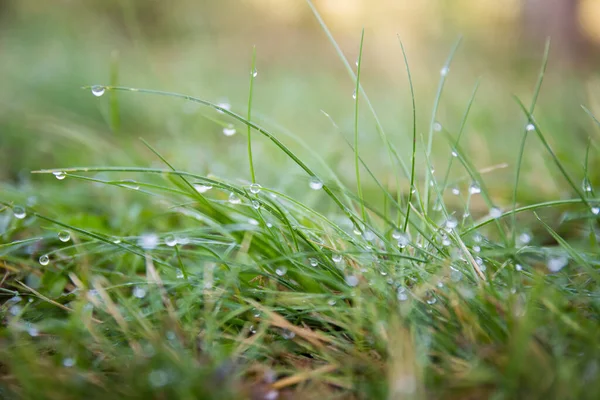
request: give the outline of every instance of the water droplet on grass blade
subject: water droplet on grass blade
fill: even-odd
[[[292,331],[287,329],[283,329],[281,333],[282,337],[287,340],[292,339],[297,335]]]
[[[452,157],[458,157],[458,153],[457,152],[453,150],[451,153]]]
[[[261,190],[262,188],[260,184],[254,183],[249,186],[249,191],[253,194],[258,194]]]
[[[65,179],[67,174],[65,172],[61,171],[57,171],[53,172],[53,174],[56,178],[58,180],[63,180]]]
[[[235,135],[237,131],[236,130],[234,126],[230,124],[231,125],[226,126],[222,131],[225,136],[229,137]]]
[[[168,373],[163,370],[159,369],[157,370],[152,370],[148,376],[148,380],[151,386],[157,388],[165,386],[168,382],[169,380]]]
[[[144,249],[147,250],[151,250],[155,248],[156,248],[159,243],[159,239],[157,235],[152,233],[147,233],[149,234],[144,234],[138,238],[138,245]]]
[[[448,229],[454,229],[458,226],[458,222],[457,219],[452,216],[449,216],[445,223],[445,227]]]
[[[348,275],[350,276],[346,276],[345,281],[347,285],[351,287],[355,287],[358,285],[359,281],[358,277],[357,277],[353,275]]]
[[[490,210],[489,215],[491,218],[496,219],[502,216],[502,211],[500,208],[496,207],[492,207]]]
[[[357,96],[356,90],[354,90],[352,96],[353,99],[356,100]]]
[[[445,66],[440,70],[440,75],[443,77],[447,76],[447,75],[449,72],[449,67]]]
[[[476,182],[472,182],[470,186],[469,187],[469,193],[472,194],[477,194],[481,193],[481,189],[480,185]]]
[[[228,198],[229,203],[236,205],[241,203],[242,202],[240,197],[238,196],[233,192],[231,192]]]
[[[216,105],[223,109],[229,111],[231,108],[231,104],[230,104],[226,102],[221,102]],[[223,114],[224,112],[220,110],[216,110],[220,113]]]
[[[182,270],[181,269],[177,269],[176,272],[176,278],[181,279],[183,279],[185,277]]]
[[[13,207],[13,214],[15,218],[20,219],[24,219],[26,216],[26,212],[24,208],[20,206],[17,206]]]
[[[204,193],[213,188],[212,185],[206,184],[195,184],[193,185],[195,189],[195,190],[199,192],[200,193]]]
[[[145,297],[147,292],[145,288],[137,286],[137,287],[134,288],[132,293],[134,297],[141,299]]]
[[[173,235],[167,235],[164,239],[165,244],[170,247],[173,247],[177,245],[177,238]]]
[[[439,122],[435,122],[433,125],[433,130],[437,132],[440,132],[442,130],[442,126]]]
[[[275,271],[278,276],[284,276],[287,272],[287,268],[283,266],[282,267],[278,267]]]
[[[518,264],[515,265],[515,270],[518,271],[522,271],[523,269],[522,265]]]
[[[121,186],[134,190],[139,190],[140,187],[138,183],[135,181],[131,179],[126,179],[121,181]]]
[[[313,190],[319,190],[323,188],[323,182],[319,179],[316,177],[311,177],[309,181],[309,187]]]
[[[74,358],[69,357],[65,357],[62,362],[63,366],[69,368],[74,366],[76,362]]]
[[[550,257],[547,262],[547,268],[552,272],[558,272],[568,264],[568,258],[564,256],[553,256],[555,257]]]
[[[343,258],[341,254],[335,254],[332,256],[332,260],[336,263],[338,263],[342,262]]]
[[[50,260],[48,255],[42,255],[39,259],[39,263],[43,266],[44,266],[48,265]]]
[[[255,78],[256,76],[257,78],[258,73],[257,69],[254,69],[251,74],[253,75],[251,76]]]
[[[91,87],[91,91],[94,96],[98,97],[102,96],[105,92],[105,87],[100,85],[95,85]]]
[[[527,131],[531,131],[535,130],[535,125],[531,123],[530,123],[526,125],[526,129]]]
[[[318,264],[318,260],[314,258],[310,258],[309,260],[309,264],[314,267],[316,267]]]
[[[454,195],[460,195],[460,190],[457,186],[451,188],[451,193]]]
[[[591,209],[592,214],[596,215],[600,214],[600,206],[592,206]]]
[[[261,205],[259,201],[255,200],[252,200],[251,205],[252,203],[252,207],[256,210],[260,209]]]
[[[526,232],[522,232],[518,237],[518,244],[522,246],[522,245],[526,245],[530,242],[532,238],[530,233]]]
[[[71,238],[71,236],[69,232],[67,231],[62,231],[58,233],[58,237],[61,242],[68,242]]]
[[[584,192],[591,192],[592,190],[592,186],[588,178],[587,177],[583,179],[582,184],[582,188]]]

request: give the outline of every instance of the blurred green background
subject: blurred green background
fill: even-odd
[[[237,125],[238,134],[228,137],[221,130],[230,122],[225,115],[176,99],[124,92],[95,97],[81,85],[112,84],[185,93],[215,102],[231,104],[233,112],[246,113],[252,48],[256,45],[258,74],[255,83],[254,120],[269,128],[310,165],[325,173],[309,151],[294,140],[299,137],[349,184],[354,184],[353,154],[344,139],[353,140],[353,83],[304,0],[224,0],[218,1],[100,0],[77,1],[1,0],[0,13],[0,180],[17,188],[57,184],[51,177],[31,175],[30,170],[73,166],[160,165],[137,138],[145,138],[180,169],[238,179],[249,179],[244,128]],[[404,41],[416,88],[419,137],[426,138],[440,70],[460,34],[464,38],[448,76],[437,119],[448,133],[455,136],[476,80],[481,82],[462,144],[477,168],[508,164],[485,175],[490,190],[501,198],[510,199],[516,156],[526,119],[511,96],[516,93],[526,104],[530,103],[547,35],[553,38],[547,75],[535,114],[556,152],[574,177],[582,178],[585,149],[590,137],[595,151],[599,132],[580,104],[600,116],[598,47],[600,42],[600,2],[595,0],[378,0],[315,0],[315,4],[352,65],[357,57],[361,28],[366,29],[362,80],[389,137],[409,164],[412,132],[410,94],[397,34]],[[287,191],[306,191],[306,176],[262,137],[255,135],[254,146],[258,182]],[[534,201],[564,194],[565,187],[534,137],[528,144],[522,181],[524,201]],[[371,116],[362,102],[360,129],[361,154],[382,182],[393,185],[393,173]],[[432,162],[442,175],[451,151],[442,133],[436,133]],[[455,165],[451,177],[464,176],[464,170]],[[326,111],[340,128],[336,129],[320,110]],[[596,151],[591,152],[591,165],[598,165]],[[590,167],[592,181],[598,180],[597,169]],[[367,193],[376,186],[365,178]],[[425,169],[420,152],[420,176]]]

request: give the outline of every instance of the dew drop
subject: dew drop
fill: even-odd
[[[249,186],[249,191],[253,194],[258,194],[261,190],[262,188],[260,184],[254,183]]]
[[[229,111],[231,108],[231,104],[230,104],[226,102],[221,102],[216,105],[223,109]],[[224,112],[220,110],[216,110],[220,113],[223,114]]]
[[[442,126],[439,122],[435,122],[433,125],[433,130],[437,132],[440,132],[442,130]]]
[[[228,199],[229,203],[234,204],[234,205],[241,204],[241,198],[237,196],[234,192],[231,192]]]
[[[449,67],[445,66],[440,70],[440,75],[443,77],[447,76],[447,75],[449,72]]]
[[[39,331],[35,326],[31,325],[29,325],[27,329],[28,334],[33,337],[37,337],[39,335]]]
[[[527,232],[522,232],[518,237],[518,243],[521,245],[526,245],[531,242],[532,239],[531,234]]]
[[[409,239],[407,235],[403,233],[402,233],[396,238],[399,249],[400,248],[405,248],[409,243]]]
[[[356,90],[354,90],[352,96],[353,99],[356,100],[357,96]]]
[[[182,270],[181,269],[177,269],[176,272],[176,278],[181,279],[183,279],[185,277]]]
[[[173,235],[167,235],[166,237],[165,235],[164,241],[167,246],[172,247],[176,246],[178,242],[176,237]]]
[[[258,73],[257,69],[253,69],[252,73],[252,77],[255,77],[253,78],[257,77]]]
[[[156,388],[162,387],[168,384],[169,378],[167,372],[161,369],[156,369],[158,370],[153,370],[149,373],[148,378],[150,385]]]
[[[15,218],[20,219],[24,219],[26,216],[26,212],[24,208],[20,206],[17,206],[13,207],[13,214]]]
[[[567,257],[563,256],[558,256],[554,257],[550,257],[547,262],[547,268],[552,272],[558,272],[568,264],[568,260]]]
[[[10,314],[15,316],[19,314],[22,310],[22,307],[19,305],[12,305],[9,309]]]
[[[591,209],[592,214],[597,215],[600,213],[600,207],[598,206],[592,206]]]
[[[264,394],[263,399],[264,400],[277,400],[279,397],[279,392],[276,390],[270,390]]]
[[[139,246],[146,250],[152,250],[152,249],[156,248],[159,243],[159,239],[157,235],[152,233],[148,233],[140,236],[138,240],[138,246]]]
[[[366,241],[371,241],[375,239],[375,234],[371,231],[368,230],[364,232],[363,236]]]
[[[405,301],[408,299],[408,295],[406,292],[406,288],[403,286],[399,286],[397,289],[397,299],[400,301]]]
[[[452,216],[449,216],[445,223],[445,227],[448,229],[454,229],[458,226],[458,222],[457,219]]]
[[[71,238],[71,236],[69,232],[67,231],[61,231],[58,233],[58,237],[61,242],[68,242]]]
[[[470,186],[469,187],[469,193],[472,194],[477,194],[481,193],[481,189],[480,185],[476,182],[472,182]]]
[[[252,203],[252,207],[256,210],[260,209],[261,205],[259,201],[255,200],[252,200],[251,205]]]
[[[120,244],[122,240],[120,239],[122,238],[117,237],[113,237],[112,240],[113,243],[116,244]]]
[[[502,216],[502,214],[503,214],[501,209],[497,207],[492,207],[490,210],[489,215],[491,218],[496,219]]]
[[[592,186],[588,178],[584,178],[582,182],[582,188],[584,192],[591,192],[592,190]]]
[[[515,265],[515,270],[518,271],[522,271],[523,269],[522,265],[518,264]]]
[[[336,263],[341,263],[343,259],[342,255],[340,254],[335,254],[332,256],[332,260]]]
[[[227,125],[229,126],[224,127],[222,131],[225,136],[229,137],[235,135],[237,131],[236,131],[235,127],[231,124]]]
[[[474,245],[473,247],[473,251],[477,253],[479,253],[481,251],[481,247],[478,245]]]
[[[316,177],[311,177],[311,178],[309,181],[309,187],[313,190],[319,190],[323,188],[323,182],[319,179]]]
[[[347,285],[351,287],[355,287],[358,285],[359,281],[358,277],[357,277],[353,275],[348,275],[350,276],[346,276],[345,281]]]
[[[526,125],[526,129],[527,131],[531,131],[535,130],[535,128],[534,124],[530,123]]]
[[[426,300],[426,302],[427,304],[432,305],[436,303],[437,301],[438,300],[434,297],[431,297]]]
[[[76,362],[74,358],[69,357],[65,357],[62,362],[63,366],[69,368],[74,366]]]
[[[140,187],[138,183],[135,181],[131,179],[126,179],[121,181],[121,186],[134,190],[139,190]]]
[[[442,239],[442,245],[446,247],[450,246],[451,244],[451,240],[447,237],[449,236],[444,236]]]
[[[451,193],[454,195],[460,195],[460,189],[456,186],[455,186],[451,188]]]
[[[65,172],[61,171],[57,171],[53,172],[53,174],[56,178],[58,180],[63,180],[65,179],[67,174]]]
[[[195,184],[193,185],[195,189],[195,190],[199,192],[200,193],[204,193],[208,191],[213,188],[213,186],[208,184]]]
[[[105,87],[100,85],[95,85],[91,87],[91,91],[94,96],[98,97],[102,96],[105,92]]]
[[[451,153],[452,157],[456,157],[454,158],[458,157],[458,154],[454,149]]]
[[[182,235],[178,235],[176,236],[177,244],[184,245],[186,245],[190,243],[191,239],[187,237]]]
[[[133,289],[132,295],[133,294],[134,297],[141,299],[145,297],[147,293],[145,288],[137,286]]]
[[[335,306],[337,302],[335,299],[329,299],[327,303],[329,304],[327,305],[334,306]]]
[[[318,264],[318,260],[315,258],[310,258],[309,260],[309,264],[314,267],[316,267]]]
[[[281,333],[282,337],[287,340],[293,339],[296,335],[293,331],[287,329],[283,329]]]
[[[287,268],[283,266],[279,267],[275,270],[275,271],[278,276],[284,276],[287,272]]]
[[[457,282],[461,280],[462,278],[462,272],[454,267],[451,267],[450,278],[453,282]]]
[[[48,265],[50,260],[48,255],[42,255],[39,259],[39,263],[43,266],[44,266]]]

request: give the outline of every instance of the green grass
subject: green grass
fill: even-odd
[[[347,143],[355,176],[340,171],[301,138],[272,122],[278,115],[261,116],[255,109],[254,90],[260,93],[262,81],[254,73],[261,60],[253,50],[246,116],[212,101],[185,94],[120,86],[118,68],[112,63],[110,80],[101,99],[113,134],[121,132],[148,101],[202,106],[197,115],[220,129],[233,124],[247,134],[246,154],[211,141],[193,144],[217,154],[211,161],[250,166],[234,177],[199,172],[165,140],[142,138],[135,157],[114,157],[130,164],[74,167],[68,161],[36,172],[30,185],[3,184],[0,199],[0,398],[54,399],[97,398],[267,399],[278,398],[401,399],[406,398],[475,399],[597,398],[600,391],[598,211],[600,204],[592,185],[581,188],[577,181],[589,181],[597,144],[591,139],[585,152],[565,161],[543,120],[533,117],[548,61],[548,46],[529,109],[518,98],[513,118],[522,122],[523,140],[506,163],[515,175],[509,195],[499,196],[488,168],[479,167],[465,141],[479,87],[479,80],[451,124],[436,129],[444,88],[458,43],[451,50],[438,85],[424,141],[417,112],[430,109],[415,88],[404,44],[398,46],[404,58],[412,107],[407,142],[397,143],[386,131],[361,81],[365,32],[361,35],[356,69],[350,64],[313,5],[309,4],[349,74],[356,93],[350,130],[328,117],[339,135],[334,143]],[[568,198],[538,198],[523,182],[527,156],[525,137],[533,132],[538,140],[526,143],[551,162],[543,181],[568,190]],[[372,121],[384,152],[375,166],[361,139],[361,120]],[[94,152],[114,148],[95,136],[75,135]],[[433,148],[443,146],[454,155],[443,159]],[[599,123],[591,111],[584,107],[580,117]],[[153,157],[157,165],[132,166]],[[433,162],[447,165],[446,170],[433,168]],[[480,193],[467,189],[475,181]],[[401,155],[410,154],[409,169]],[[360,113],[363,103],[370,114]]]

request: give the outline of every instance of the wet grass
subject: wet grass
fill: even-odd
[[[0,300],[0,398],[62,399],[79,398],[248,398],[259,399],[498,398],[596,398],[600,392],[599,301],[598,212],[600,205],[587,169],[597,145],[591,140],[578,173],[557,154],[543,121],[535,119],[535,107],[543,83],[549,52],[547,47],[529,109],[518,100],[523,139],[513,159],[505,160],[515,177],[509,196],[499,197],[489,189],[488,168],[478,168],[464,142],[472,106],[477,104],[477,83],[454,129],[439,124],[437,112],[456,46],[443,66],[425,139],[417,129],[417,103],[407,54],[403,48],[412,103],[411,143],[401,143],[411,156],[409,163],[386,133],[361,81],[363,38],[354,70],[317,14],[322,26],[350,74],[355,91],[352,140],[343,137],[352,156],[356,187],[309,146],[301,152],[286,139],[302,140],[253,111],[253,90],[260,90],[254,54],[250,64],[250,87],[245,115],[219,103],[183,94],[108,84],[99,100],[108,99],[110,125],[126,124],[127,112],[119,112],[119,102],[178,101],[203,107],[200,115],[221,128],[234,124],[247,133],[247,170],[233,178],[179,169],[188,162],[163,151],[161,143],[142,138],[139,152],[156,159],[156,167],[102,165],[76,168],[66,163],[36,172],[31,185],[3,185],[0,208]],[[547,183],[559,180],[569,196],[526,203],[519,201],[528,189],[521,180],[528,147],[543,153],[553,169]],[[393,172],[382,178],[364,156],[360,133],[361,107],[370,111],[385,155],[379,161]],[[446,170],[433,169],[433,142],[444,142],[451,153]],[[260,175],[267,165],[291,183],[278,186]],[[272,153],[257,158],[256,145],[267,142]],[[215,145],[215,159],[233,157]],[[598,122],[586,107],[581,116]]]

